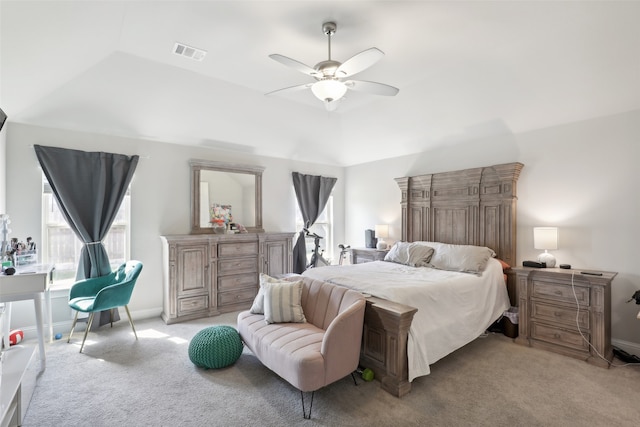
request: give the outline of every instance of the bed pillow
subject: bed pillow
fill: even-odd
[[[465,272],[469,273],[480,274],[484,270],[489,259],[495,256],[495,252],[491,248],[469,245],[457,245],[440,243],[434,253],[429,263],[431,267],[443,270]]]
[[[385,256],[384,260],[387,261],[401,264],[413,267],[424,267],[429,266],[429,261],[434,252],[434,249],[428,246],[406,242],[397,242]]]
[[[509,270],[511,268],[509,264],[502,260],[498,258],[496,258],[500,263],[503,270],[504,271]]]
[[[261,273],[259,277],[260,287],[257,295],[255,298],[251,308],[250,307],[250,312],[254,314],[264,314],[264,283],[277,283],[282,281],[269,276],[267,274]]]
[[[288,281],[276,282],[265,282],[263,287],[264,289],[264,309],[265,321],[268,323],[305,323],[306,319],[302,309],[301,302],[303,282],[301,280],[293,282]]]

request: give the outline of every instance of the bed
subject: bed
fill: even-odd
[[[430,373],[429,365],[476,338],[515,301],[515,289],[504,281],[503,264],[511,265],[515,262],[516,230],[517,181],[523,165],[519,162],[464,170],[397,178],[401,194],[402,242],[435,246],[442,244],[451,246],[488,248],[495,256],[489,259],[481,274],[458,272],[426,267],[414,267],[383,261],[347,266],[332,266],[308,270],[305,275],[343,285],[368,294],[363,340],[360,363],[374,371],[386,391],[400,397],[410,392],[412,379]]]

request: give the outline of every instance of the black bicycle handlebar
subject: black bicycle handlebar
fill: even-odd
[[[315,233],[311,233],[308,229],[304,228],[303,229],[303,230],[306,236],[310,236],[318,239],[322,239],[323,237],[318,235]]]

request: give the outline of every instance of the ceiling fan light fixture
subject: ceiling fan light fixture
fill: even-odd
[[[344,83],[337,80],[331,79],[323,79],[325,80],[320,80],[313,84],[311,87],[313,93],[319,100],[324,101],[331,102],[336,101],[343,97],[347,91],[347,87]]]

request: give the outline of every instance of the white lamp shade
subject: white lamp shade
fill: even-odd
[[[534,249],[554,250],[558,248],[558,231],[557,227],[534,227]]]
[[[385,238],[389,237],[389,226],[387,225],[375,225],[375,233],[376,237],[381,238]]]
[[[316,97],[322,101],[335,101],[343,97],[347,90],[347,87],[341,82],[337,80],[326,79],[324,80],[320,80],[313,84],[311,88],[313,93]]]

